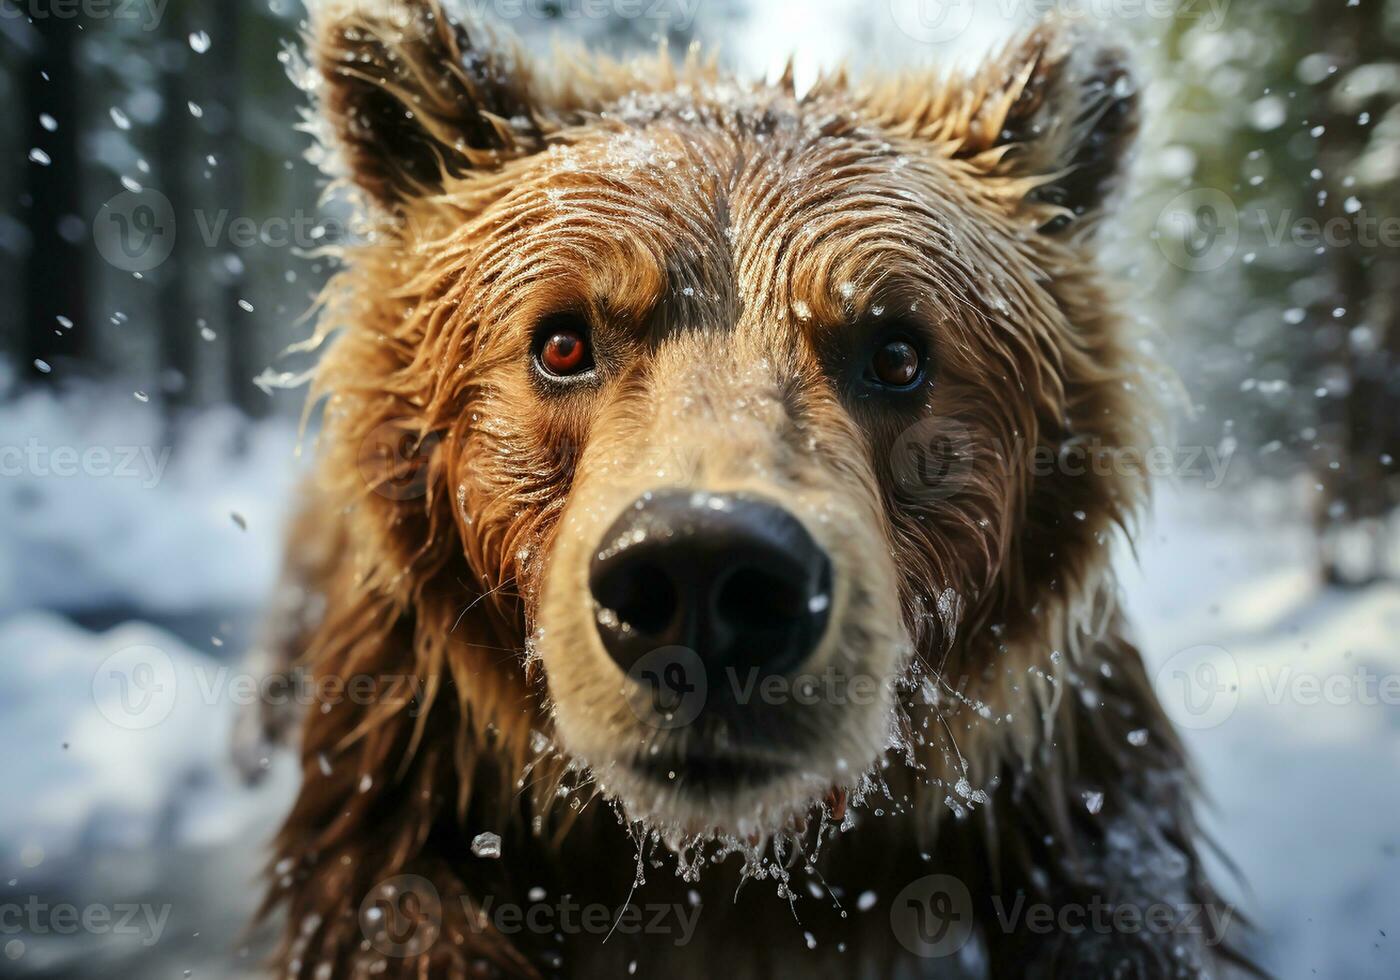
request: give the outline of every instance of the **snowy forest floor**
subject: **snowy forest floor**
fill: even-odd
[[[0,933],[0,972],[32,977],[250,977],[267,936],[243,932],[259,897],[263,847],[296,787],[290,758],[275,758],[270,778],[254,790],[243,787],[228,762],[227,738],[237,705],[206,691],[234,671],[276,569],[280,528],[295,477],[293,427],[281,422],[246,428],[235,416],[210,412],[169,439],[144,406],[97,412],[40,399],[4,407],[6,431],[35,434],[43,448],[175,444],[179,447],[159,474],[59,476],[35,466],[0,483],[0,739],[6,747],[5,792],[0,795],[0,905],[148,906],[129,929],[59,933],[43,911],[25,914],[26,931]],[[1345,592],[1313,584],[1308,528],[1259,491],[1226,493],[1164,488],[1139,540],[1139,562],[1121,561],[1127,602],[1151,669],[1168,688],[1178,676],[1199,677],[1198,647],[1208,646],[1210,667],[1239,677],[1184,731],[1209,795],[1206,824],[1240,869],[1240,885],[1221,872],[1227,894],[1257,925],[1251,944],[1261,963],[1278,977],[1394,978],[1400,968],[1400,707],[1400,585],[1383,584]],[[101,667],[113,651],[153,646],[168,657],[174,687],[160,723],[141,728],[115,723]]]

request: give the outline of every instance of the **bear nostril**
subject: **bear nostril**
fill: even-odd
[[[629,506],[606,533],[589,570],[588,584],[596,603],[609,614],[597,616],[597,632],[608,654],[624,670],[630,670],[649,654],[664,647],[684,647],[701,659],[712,687],[733,670],[743,675],[756,668],[767,674],[787,674],[813,653],[826,629],[833,570],[828,556],[794,515],[775,503],[745,496],[658,490]]]
[[[763,569],[751,566],[738,569],[726,578],[716,595],[714,611],[717,619],[736,631],[761,632],[783,628],[807,614],[808,600],[803,590],[785,577],[773,574]]]
[[[597,603],[616,614],[619,624],[625,625],[638,633],[650,636],[661,634],[675,619],[678,599],[675,587],[664,569],[651,561],[639,561],[616,565],[597,577],[591,586]]]

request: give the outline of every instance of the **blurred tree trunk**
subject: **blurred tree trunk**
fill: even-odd
[[[1358,186],[1357,165],[1367,150],[1371,132],[1369,120],[1381,118],[1388,106],[1386,96],[1360,101],[1348,91],[1356,69],[1393,57],[1386,31],[1384,4],[1366,3],[1354,6],[1314,8],[1314,31],[1337,69],[1319,88],[1316,121],[1325,128],[1320,138],[1318,165],[1323,171],[1327,194],[1315,209],[1323,227],[1343,230],[1344,240],[1327,246],[1327,263],[1333,277],[1333,305],[1320,322],[1342,328],[1321,380],[1338,393],[1321,404],[1321,453],[1316,456],[1318,483],[1323,488],[1318,512],[1323,577],[1332,582],[1365,581],[1381,573],[1381,541],[1372,542],[1371,568],[1354,568],[1349,575],[1338,566],[1335,542],[1327,539],[1338,528],[1382,519],[1397,503],[1389,489],[1383,455],[1394,450],[1395,416],[1400,413],[1393,380],[1396,339],[1393,264],[1382,260],[1380,242],[1372,239],[1381,223],[1396,218],[1379,189]]]
[[[23,70],[24,113],[28,128],[27,145],[47,156],[47,162],[36,161],[32,153],[27,164],[22,213],[32,236],[24,273],[21,312],[25,371],[35,380],[51,377],[31,363],[37,358],[53,366],[82,358],[91,325],[86,304],[85,245],[91,240],[91,222],[82,218],[78,133],[81,125],[74,54],[77,33],[74,19],[51,16],[33,19],[37,42],[32,57]],[[58,124],[52,133],[40,122],[46,116]],[[60,316],[72,322],[72,328],[60,327]]]
[[[227,137],[217,151],[219,164],[214,173],[213,198],[233,216],[245,215],[244,170],[245,122],[242,101],[242,33],[248,21],[240,3],[226,6],[217,4],[219,32],[209,53],[211,73],[219,82],[217,91],[225,109],[228,123]],[[246,298],[246,269],[240,262],[228,269],[223,281],[222,314],[225,322],[227,359],[226,376],[230,400],[251,417],[260,417],[269,411],[269,400],[252,382],[261,367],[260,345],[252,327],[259,321],[244,314],[238,304]],[[260,64],[256,70],[267,70]]]
[[[188,185],[192,175],[201,172],[196,146],[192,145],[188,95],[184,79],[192,68],[183,39],[187,34],[185,18],[178,15],[167,17],[170,38],[161,42],[179,55],[162,63],[162,113],[155,131],[163,193],[168,197],[178,223],[184,226],[183,234],[177,235],[171,257],[156,271],[161,381],[167,404],[177,407],[198,404],[207,400],[201,389],[198,368],[199,343],[187,292],[192,270],[188,255],[199,248]]]

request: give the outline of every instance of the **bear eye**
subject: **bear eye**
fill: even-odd
[[[919,382],[923,375],[923,359],[918,348],[906,338],[896,337],[884,341],[872,355],[869,366],[869,378],[873,383],[892,389],[909,389]]]
[[[567,314],[550,317],[538,328],[535,348],[535,360],[544,374],[557,378],[565,378],[589,371],[594,367],[587,323],[577,315]]]

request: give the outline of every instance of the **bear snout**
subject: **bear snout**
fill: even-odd
[[[605,650],[623,671],[631,671],[640,659],[661,647],[677,647],[694,652],[711,691],[723,689],[721,678],[728,673],[786,676],[801,667],[815,651],[827,628],[833,573],[831,558],[793,514],[779,504],[751,495],[670,490],[644,493],[605,532],[589,568],[589,588],[598,606],[597,629]]]

